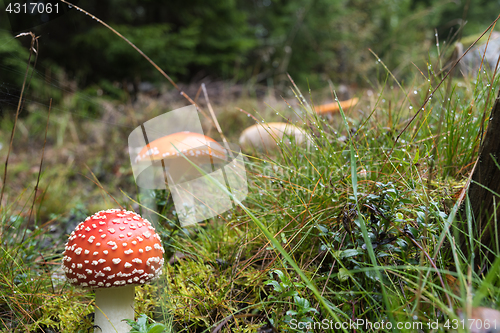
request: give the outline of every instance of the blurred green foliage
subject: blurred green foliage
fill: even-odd
[[[177,81],[195,81],[207,76],[236,81],[249,80],[274,86],[287,80],[287,72],[299,83],[325,84],[328,79],[336,83],[365,85],[367,81],[371,82],[377,75],[376,59],[367,49],[372,49],[400,79],[415,71],[410,62],[424,62],[427,54],[435,45],[435,28],[439,31],[440,38],[448,41],[465,21],[469,21],[461,33],[472,34],[483,30],[497,15],[498,1],[468,0],[457,1],[427,0],[257,0],[185,1],[135,0],[131,1],[119,0],[105,1],[90,0],[80,4],[84,9],[115,28],[139,48]],[[42,36],[40,58],[54,67],[60,66],[82,86],[95,84],[104,80],[134,82],[164,80],[133,48],[95,20],[73,9],[58,19],[30,29],[36,34]],[[22,78],[20,72],[27,55],[17,40],[0,42],[0,69],[8,75],[2,74],[2,80],[18,85]],[[0,29],[9,29],[8,20],[3,19],[0,13]],[[5,35],[6,30],[0,30],[0,36]],[[18,20],[30,20],[19,16]]]

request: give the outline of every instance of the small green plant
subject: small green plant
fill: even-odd
[[[271,272],[271,280],[266,281],[266,285],[273,286],[273,290],[278,294],[276,296],[272,295],[269,296],[278,307],[283,302],[289,302],[293,299],[292,305],[290,309],[286,311],[286,314],[283,321],[287,326],[291,326],[290,324],[292,320],[299,322],[313,322],[313,319],[310,314],[319,312],[313,307],[311,307],[310,302],[306,299],[299,296],[299,292],[297,290],[304,289],[304,283],[292,282],[289,277],[280,270],[276,269]],[[272,318],[271,321],[274,325],[278,322],[277,318]],[[280,315],[281,311],[280,309],[274,313],[276,317]],[[272,273],[276,274],[280,281],[275,280]],[[286,331],[287,331],[287,328],[282,328]]]
[[[129,319],[124,320],[133,328],[128,333],[167,333],[172,332],[171,327],[167,325],[159,323],[153,322],[148,324],[149,319],[145,314],[141,314],[137,320],[138,321],[134,321]]]

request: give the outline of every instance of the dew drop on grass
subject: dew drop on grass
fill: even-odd
[[[409,108],[410,110],[414,108],[410,105]]]
[[[71,10],[72,6],[73,5],[68,5],[68,9],[69,7]]]
[[[415,96],[417,94],[417,90],[414,90],[413,94],[414,92]]]

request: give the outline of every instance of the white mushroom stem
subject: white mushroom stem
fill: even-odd
[[[176,209],[178,212],[178,217],[182,226],[190,225],[196,223],[195,215],[193,211],[197,208],[194,200],[194,196],[185,188],[188,184],[188,182],[182,183],[182,177],[185,175],[198,175],[199,173],[196,168],[193,167],[188,160],[181,156],[175,159],[167,173],[167,179],[173,198]]]
[[[113,332],[124,333],[129,332],[131,328],[123,319],[129,319],[134,320],[134,309],[135,287],[134,285],[127,285],[127,286],[107,288],[99,288],[95,290],[95,302],[96,306],[95,311],[94,325],[96,325],[93,333],[115,333]]]

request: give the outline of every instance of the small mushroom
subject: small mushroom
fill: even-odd
[[[298,146],[306,141],[309,146],[312,142],[312,138],[302,129],[294,125],[282,122],[271,122],[269,123],[258,123],[247,128],[240,134],[239,143],[243,150],[249,150],[272,151],[277,149],[279,142],[283,140],[288,144],[291,143],[289,139],[293,139]]]
[[[139,187],[152,188],[159,188],[159,184],[167,183],[172,195],[181,225],[186,226],[228,210],[232,206],[229,198],[215,186],[211,186],[205,175],[209,174],[223,184],[224,180],[221,173],[217,170],[216,165],[226,165],[230,159],[230,153],[216,141],[202,134],[185,131],[168,135],[155,140],[143,147],[135,159],[137,169],[144,169],[136,178]],[[199,167],[203,172],[198,171]]]
[[[136,158],[136,163],[146,162],[159,164],[163,163],[170,181],[177,183],[186,178],[193,178],[199,174],[195,167],[189,161],[193,162],[197,166],[214,163],[226,157],[225,149],[214,140],[202,134],[184,131],[165,136],[155,140],[143,147]]]
[[[330,103],[317,106],[315,110],[318,114],[322,115],[331,114],[339,112],[339,103],[337,102],[332,102],[334,103]],[[355,97],[351,99],[343,101],[340,101],[340,107],[341,105],[343,111],[346,111],[358,103],[359,99]]]
[[[141,285],[157,277],[161,274],[164,261],[163,257],[164,251],[160,238],[151,223],[134,212],[117,209],[111,209],[98,212],[82,221],[70,235],[65,247],[62,263],[65,274],[70,283],[79,287],[95,289],[95,302],[96,308],[94,321],[96,328],[95,332],[127,332],[131,329],[122,319],[134,319],[134,291],[135,285]]]

